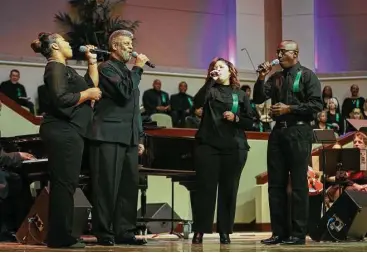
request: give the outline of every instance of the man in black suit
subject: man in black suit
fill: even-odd
[[[151,89],[146,90],[143,94],[142,100],[146,115],[151,116],[152,114],[159,113],[169,114],[170,108],[170,100],[169,95],[167,92],[163,91],[161,87],[162,85],[161,80],[157,79],[153,81],[153,88]]]
[[[186,117],[190,115],[190,112],[193,106],[193,97],[189,95],[186,93],[188,88],[188,87],[187,83],[183,81],[179,83],[179,93],[172,95],[170,100],[171,108],[171,115],[174,128],[175,127],[185,127],[185,121]]]
[[[135,62],[135,66],[130,71],[125,64],[131,59],[133,47],[132,41],[133,34],[124,30],[118,30],[111,34],[109,41],[109,48],[112,53],[109,61],[99,64],[99,87],[102,92],[102,97],[95,105],[95,111],[92,126],[88,134],[90,140],[90,163],[92,184],[93,220],[93,231],[100,245],[128,244],[137,245],[146,244],[145,240],[137,239],[133,233],[136,227],[138,192],[138,154],[142,152],[143,147],[139,142],[141,123],[139,105],[139,85],[144,66],[148,59],[145,55],[138,55]]]
[[[32,204],[32,198],[28,181],[24,180],[23,175],[12,172],[11,169],[17,168],[21,166],[23,160],[35,159],[32,154],[20,152],[5,153],[0,145],[0,241],[16,241],[15,234],[29,210]]]

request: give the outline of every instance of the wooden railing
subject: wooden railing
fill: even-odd
[[[343,136],[339,138],[338,138],[337,142],[342,146],[347,144],[351,142],[353,140],[354,132],[350,132]],[[268,181],[268,177],[267,172],[263,172],[255,177],[256,179],[256,184],[266,184]],[[312,150],[311,156],[316,156],[320,155],[322,149],[330,149],[335,145],[333,144],[329,144],[327,145],[321,146],[316,148]]]
[[[163,129],[149,129],[145,130],[145,133],[152,136],[156,136],[175,137],[194,137],[197,131],[197,129],[183,128],[165,128]],[[246,131],[246,135],[248,139],[264,140],[268,140],[269,136],[269,133]]]
[[[2,93],[0,91],[0,101],[5,105],[32,123],[36,125],[40,125],[41,123],[42,117],[35,116],[11,99]]]

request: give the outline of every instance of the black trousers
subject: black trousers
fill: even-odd
[[[171,115],[173,127],[177,127],[184,128],[185,126],[186,121],[186,117],[190,115],[185,111],[181,110],[182,111],[171,111]]]
[[[247,150],[242,150],[236,149],[229,153],[224,153],[208,145],[199,145],[195,151],[196,188],[195,193],[190,196],[194,198],[193,221],[193,232],[212,233],[215,210],[216,198],[218,199],[217,210],[217,232],[222,233],[232,233],[235,215],[237,195],[241,174],[247,158]],[[217,194],[217,185],[218,187],[218,197]]]
[[[74,198],[73,196],[78,185],[84,147],[84,138],[71,126],[65,122],[53,122],[41,125],[40,132],[42,138],[48,151],[48,158],[50,174],[50,192],[49,215],[49,225],[47,243],[50,246],[57,247],[68,246],[75,243],[76,239],[71,236],[72,230],[74,206]]]
[[[297,125],[286,128],[279,128],[275,126],[269,137],[267,154],[268,176],[268,187],[271,225],[273,234],[283,237],[294,236],[302,238],[306,236],[307,231],[308,211],[309,201],[307,179],[307,173],[309,161],[311,153],[312,143],[312,128],[308,125]],[[290,174],[292,191],[291,198],[291,213],[288,212],[287,204],[289,200],[287,196],[287,186]],[[289,228],[289,224],[286,220],[291,219],[291,228]]]
[[[25,171],[21,171],[19,174],[17,173],[6,171],[1,171],[4,175],[8,185],[8,193],[5,199],[0,199],[0,227],[2,227],[2,231],[16,232],[19,228],[24,220],[30,209],[33,203],[33,198],[31,194],[30,187],[30,183],[27,176]]]
[[[138,189],[139,178],[138,165],[138,146],[128,146],[121,144],[104,142],[90,141],[90,159],[92,186],[92,200],[93,204],[92,215],[92,225],[94,235],[98,238],[120,238],[132,236],[132,230],[136,229],[137,213]]]
[[[30,111],[31,114],[35,115],[34,106],[34,104],[30,101],[23,99],[18,99],[18,104],[22,106],[27,107]]]

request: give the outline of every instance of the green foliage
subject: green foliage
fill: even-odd
[[[68,13],[64,13],[60,12],[55,15],[55,21],[64,28],[65,34],[73,49],[74,60],[83,60],[85,56],[78,51],[79,46],[90,44],[102,49],[108,49],[108,39],[110,34],[115,30],[124,29],[135,32],[141,21],[136,21],[124,20],[119,17],[112,17],[111,14],[112,10],[118,5],[127,1],[125,0],[69,0],[69,4],[71,5],[73,15]]]

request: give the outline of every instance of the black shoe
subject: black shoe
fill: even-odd
[[[292,237],[290,237],[282,242],[281,245],[305,245],[306,241],[305,243],[305,238],[301,238],[290,236]]]
[[[0,234],[0,242],[17,242],[17,240],[14,232],[9,231],[5,231],[1,233]]]
[[[193,237],[192,242],[194,244],[202,244],[203,238],[204,233],[201,233],[195,232]]]
[[[223,244],[230,244],[231,242],[229,235],[229,234],[224,233],[220,233],[220,243]]]
[[[125,237],[119,238],[117,239],[116,237],[115,243],[118,244],[136,245],[143,245],[147,243],[148,242],[144,239],[139,239],[134,236],[130,236],[132,237]]]
[[[261,243],[267,245],[273,245],[281,243],[284,241],[284,238],[279,236],[274,236],[273,234],[273,236],[267,239],[261,240]]]
[[[113,238],[97,238],[97,243],[98,245],[107,246],[114,246],[115,244],[115,242]]]

